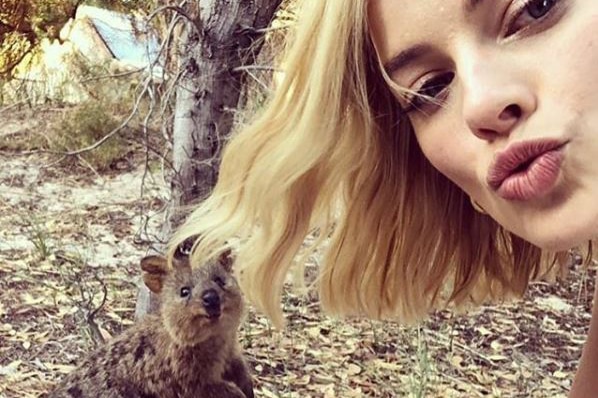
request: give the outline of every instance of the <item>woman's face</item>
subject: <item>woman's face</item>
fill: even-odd
[[[395,92],[401,87],[427,95],[425,99],[405,93],[396,95],[408,115],[424,154],[435,167],[465,191],[505,228],[543,248],[564,249],[598,236],[598,0],[370,0],[370,22],[373,39]]]

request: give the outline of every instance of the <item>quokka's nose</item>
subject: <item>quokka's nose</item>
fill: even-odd
[[[220,298],[217,291],[213,289],[208,289],[202,293],[202,301],[207,313],[211,317],[220,315]]]

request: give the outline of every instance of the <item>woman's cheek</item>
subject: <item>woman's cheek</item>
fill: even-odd
[[[418,140],[425,156],[435,168],[469,194],[476,192],[481,187],[478,172],[480,167],[478,155],[481,151],[475,149],[475,142],[462,136],[453,130],[451,133],[429,134],[422,134],[418,136]],[[482,169],[481,174],[484,173]]]

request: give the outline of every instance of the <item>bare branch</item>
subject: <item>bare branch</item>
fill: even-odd
[[[249,70],[246,70],[246,73],[257,83],[266,91],[268,91],[270,90],[266,83],[265,83],[258,78],[254,73]]]
[[[183,16],[186,19],[193,25],[196,30],[198,34],[203,36],[203,29],[202,24],[200,18],[194,19],[190,16],[187,13],[182,7],[178,6],[168,5],[160,7],[150,14],[148,18],[148,22],[152,20],[157,15],[165,11],[172,11],[179,15]]]
[[[133,70],[120,73],[106,75],[90,77],[90,78],[79,80],[79,83],[88,83],[88,82],[101,80],[108,79],[125,77],[138,73],[142,72],[147,69],[144,67]]]
[[[243,25],[242,30],[247,31],[254,33],[263,34],[276,31],[285,30],[295,26],[295,23],[285,23],[287,24],[283,24],[276,26],[271,26],[263,28],[257,29],[252,27],[244,26]]]
[[[247,71],[247,72],[256,70],[257,71],[281,72],[283,72],[283,69],[267,65],[243,65],[235,68],[232,70],[235,72]]]
[[[88,310],[88,313],[86,317],[86,321],[88,324],[92,332],[92,336],[99,341],[95,341],[96,344],[105,344],[104,338],[96,322],[95,321],[95,317],[104,306],[107,301],[108,291],[107,287],[103,280],[94,272],[94,279],[99,282],[102,288],[102,299],[100,303],[97,307],[92,310]],[[89,309],[93,307],[93,297],[95,296],[91,295],[87,304]]]

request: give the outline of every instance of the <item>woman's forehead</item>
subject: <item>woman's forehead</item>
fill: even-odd
[[[469,18],[483,2],[488,0],[388,0],[370,0],[368,9],[369,23],[372,36],[383,62],[385,62],[399,50],[415,45],[431,42],[435,43],[448,38],[456,31],[466,26]],[[490,0],[496,2],[501,0]]]

